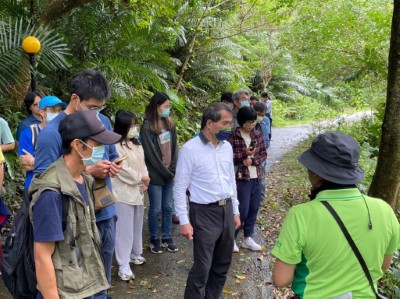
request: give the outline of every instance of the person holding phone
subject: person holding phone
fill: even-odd
[[[243,229],[243,240],[241,247],[249,249],[253,251],[261,251],[261,246],[254,241],[252,237],[262,196],[262,170],[261,165],[266,160],[267,156],[266,148],[262,134],[255,129],[257,115],[254,109],[250,107],[241,107],[237,114],[237,120],[240,126],[233,131],[228,140],[231,144],[233,149],[233,160],[236,171],[236,181],[239,204],[240,218]],[[234,252],[239,252],[239,249],[235,241],[234,246]],[[237,237],[240,229],[236,229],[235,236]]]

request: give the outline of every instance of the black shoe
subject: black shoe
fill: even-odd
[[[153,253],[157,254],[162,253],[162,250],[159,239],[155,239],[157,240],[150,240],[150,251]]]
[[[175,252],[178,251],[178,247],[173,243],[172,239],[163,239],[162,242],[161,246],[164,248],[168,248],[166,249],[171,252]]]

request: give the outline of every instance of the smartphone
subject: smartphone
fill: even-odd
[[[249,147],[251,150],[254,150],[256,146],[257,142],[256,140],[252,140]]]
[[[124,155],[120,157],[113,161],[115,164],[119,164],[129,156],[126,155]]]

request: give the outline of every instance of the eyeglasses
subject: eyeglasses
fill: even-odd
[[[221,127],[228,128],[233,128],[233,122],[231,121],[224,121],[219,123],[223,126]]]
[[[105,107],[106,109],[106,105],[103,105],[99,107],[97,106],[87,107],[83,107],[81,102],[80,101],[80,105],[82,109],[83,110],[87,110],[99,112],[103,110]]]

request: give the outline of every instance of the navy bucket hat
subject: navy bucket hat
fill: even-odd
[[[345,185],[356,184],[362,181],[364,177],[363,171],[359,168],[358,164],[360,152],[360,147],[357,141],[351,136],[342,133],[334,132],[321,134],[313,141],[310,149],[306,151],[298,157],[298,161],[308,169],[315,173],[324,179],[331,182]]]

